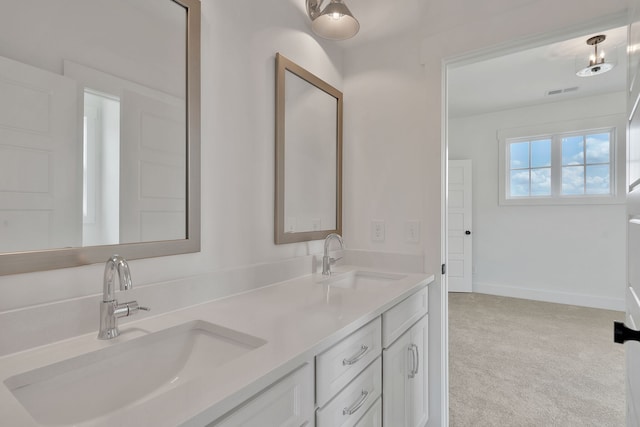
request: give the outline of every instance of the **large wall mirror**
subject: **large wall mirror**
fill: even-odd
[[[299,242],[322,239],[331,233],[341,233],[342,212],[342,92],[278,53],[276,59],[276,177],[275,240],[276,244]]]
[[[133,259],[200,251],[200,0],[69,0],[61,1],[19,0],[6,5],[0,15],[0,275],[68,267],[105,261],[112,252]]]

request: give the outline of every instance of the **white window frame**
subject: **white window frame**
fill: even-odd
[[[512,129],[498,130],[497,135],[499,150],[499,205],[560,205],[583,204],[617,204],[624,203],[625,196],[626,166],[625,162],[626,146],[625,120],[624,115],[614,115],[555,123],[544,124]],[[561,139],[566,137],[607,132],[611,130],[610,172],[611,194],[593,195],[564,195],[561,190],[562,180],[562,152]],[[509,143],[540,140],[550,138],[552,142],[551,189],[551,196],[509,196],[510,182],[510,172]]]

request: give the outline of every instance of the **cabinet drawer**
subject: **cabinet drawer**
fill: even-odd
[[[357,423],[354,427],[382,427],[382,404],[381,402],[382,398],[378,398],[378,400],[374,404]]]
[[[370,363],[381,354],[381,319],[378,317],[321,354],[316,357],[316,397],[318,406],[322,407],[340,390],[354,378]]]
[[[427,288],[425,287],[407,298],[382,314],[382,344],[385,349],[390,345],[406,331],[411,326],[418,320],[428,312],[428,299]]]
[[[318,409],[316,415],[316,427],[352,427],[356,425],[369,408],[373,406],[377,399],[381,396],[382,390],[382,367],[381,358],[379,357],[370,365],[333,399],[324,408]]]
[[[208,427],[253,427],[276,426],[285,427],[313,426],[313,380],[314,382],[312,363],[308,363],[301,367],[258,394],[220,420],[211,423]]]

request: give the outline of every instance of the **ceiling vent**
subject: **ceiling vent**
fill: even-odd
[[[565,93],[575,92],[578,91],[579,87],[575,86],[576,87],[572,87],[561,89],[551,90],[546,93],[547,96],[557,95]]]

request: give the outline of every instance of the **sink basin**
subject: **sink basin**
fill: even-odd
[[[65,425],[83,423],[106,415],[112,412],[141,402],[188,381],[201,376],[266,343],[264,340],[217,325],[198,320],[153,333],[57,363],[14,376],[5,380],[5,385],[38,423],[45,425]]]
[[[344,273],[337,273],[319,282],[320,283],[334,287],[359,290],[369,289],[378,287],[384,287],[392,285],[397,281],[405,278],[408,276],[402,274],[367,271],[351,271]]]

